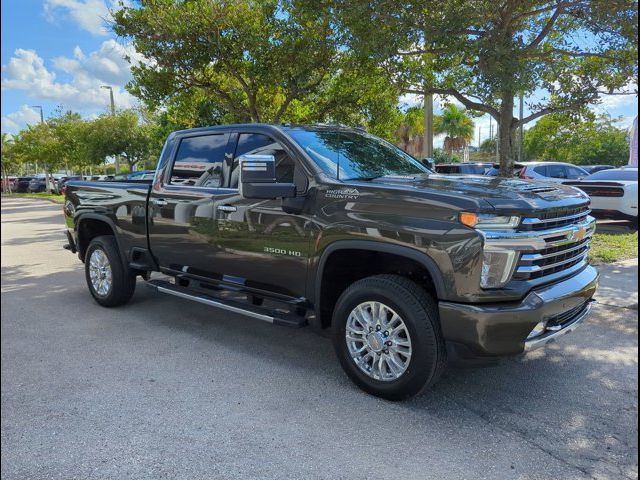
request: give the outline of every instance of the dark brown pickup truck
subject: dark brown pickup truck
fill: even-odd
[[[166,141],[153,181],[105,182],[68,182],[65,209],[70,249],[85,263],[88,288],[97,302],[111,308],[130,301],[139,275],[160,292],[242,314],[279,325],[331,329],[337,355],[348,376],[365,391],[390,399],[408,398],[435,382],[450,359],[490,359],[536,348],[575,328],[588,314],[599,276],[586,260],[595,225],[586,195],[571,187],[512,179],[439,175],[389,143],[357,129],[329,126],[282,126],[250,124],[176,131]]]

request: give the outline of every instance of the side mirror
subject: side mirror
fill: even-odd
[[[242,197],[250,199],[265,199],[288,198],[296,197],[296,186],[292,183],[277,183],[276,178],[275,157],[272,155],[244,155],[238,158],[240,171],[239,176],[239,190]]]
[[[435,171],[435,160],[432,158],[424,158],[422,161],[423,165],[424,165],[428,168],[433,171]]]

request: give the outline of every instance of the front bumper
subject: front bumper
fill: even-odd
[[[521,302],[475,305],[446,302],[440,302],[439,307],[440,319],[444,338],[449,343],[462,348],[472,356],[488,356],[511,355],[541,346],[574,329],[587,317],[590,310],[590,303],[597,287],[599,274],[594,267],[588,266],[579,273],[560,282],[531,291]],[[553,322],[557,319],[562,319],[557,328],[540,336],[527,340],[530,333],[539,322],[547,320]],[[566,317],[568,311],[572,316]]]

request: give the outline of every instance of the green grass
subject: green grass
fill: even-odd
[[[594,235],[589,256],[592,264],[610,263],[638,257],[638,232],[628,234],[611,234],[597,233]]]
[[[40,193],[12,193],[10,194],[6,193],[2,193],[2,197],[11,198],[25,198],[44,199],[54,201],[52,202],[63,204],[64,202],[64,195],[59,195],[42,192]]]

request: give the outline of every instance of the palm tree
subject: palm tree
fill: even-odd
[[[446,135],[444,143],[444,148],[448,153],[463,150],[474,137],[475,129],[475,125],[472,119],[468,115],[465,109],[457,107],[455,104],[447,104],[444,109],[441,115],[435,116],[434,121],[434,133]]]

